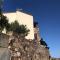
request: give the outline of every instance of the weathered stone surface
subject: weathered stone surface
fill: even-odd
[[[1,33],[0,34],[0,47],[8,47],[9,36],[5,34]]]
[[[20,38],[13,37],[15,38],[11,39],[10,43],[9,40],[9,36],[8,36],[4,34],[0,35],[0,40],[1,44],[0,45],[4,47],[7,47],[8,45],[11,46],[10,49],[11,56],[10,56],[9,55],[10,54],[6,52],[8,50],[5,50],[5,55],[4,53],[3,56],[6,57],[9,56],[8,59],[9,58],[8,60],[10,59],[10,57],[12,57],[12,59],[10,60],[19,60],[17,59],[24,60],[49,60],[49,51],[46,47],[42,45],[36,40],[28,40],[24,38],[20,37]],[[2,60],[6,60],[6,59],[3,58]],[[9,41],[9,45],[8,43]]]
[[[20,52],[20,56],[18,56],[17,55],[13,57],[17,58],[15,57],[17,56],[19,58],[21,59],[19,60],[49,60],[49,53],[48,49],[44,46],[39,44],[39,43],[34,40],[30,41],[32,40],[28,40],[24,38],[25,39],[18,38],[20,39],[16,38],[15,37],[15,41],[13,42],[11,50],[12,50],[12,54],[15,53],[17,54],[17,52]],[[14,39],[13,38],[13,40],[14,40]],[[15,51],[16,50],[18,51]]]
[[[0,60],[10,60],[10,52],[8,48],[9,36],[5,34],[1,33],[0,34]]]
[[[10,60],[10,53],[9,49],[5,48],[0,48],[0,60]]]

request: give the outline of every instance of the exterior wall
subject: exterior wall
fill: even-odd
[[[12,53],[11,53],[11,58],[12,60],[18,60],[19,58],[20,60],[50,60],[49,57],[51,55],[49,54],[49,50],[45,46],[41,45],[38,44],[37,42],[35,42],[36,44],[34,44],[34,41],[31,41],[24,38],[24,39],[21,39],[21,38],[18,39],[18,38],[14,38],[13,40],[15,40],[11,46],[11,43],[9,43],[11,47],[10,49],[11,49],[11,51]],[[13,48],[13,46],[15,47]],[[13,49],[12,48],[13,48]]]
[[[39,34],[39,28],[35,27],[34,28],[34,37],[36,35],[35,39],[40,42],[41,38]]]
[[[15,21],[16,20],[20,23],[18,24],[23,24],[27,26],[27,27],[30,31],[27,37],[25,38],[30,39],[34,39],[34,35],[33,24],[33,16],[31,15],[29,15],[25,13],[18,11],[11,13],[4,13],[5,17],[6,15],[10,23]]]
[[[1,33],[0,36],[0,47],[8,47],[8,42],[9,36]]]
[[[0,48],[0,60],[10,60],[10,53],[9,49],[5,48]]]

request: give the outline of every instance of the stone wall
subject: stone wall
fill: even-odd
[[[1,33],[0,34],[0,47],[8,47],[8,44],[9,36],[5,34]]]
[[[0,60],[10,60],[10,53],[9,49],[5,48],[0,48]]]
[[[16,60],[17,57],[19,58],[17,60],[19,59],[22,60],[49,60],[49,55],[50,57],[49,51],[45,46],[41,45],[37,42],[34,41],[36,40],[31,40],[33,41],[25,39],[18,38],[20,39],[16,38],[15,39],[15,40],[11,46],[11,48],[10,48],[12,52],[11,55],[13,58],[14,56],[13,60]],[[13,38],[13,40],[14,40],[14,39]],[[14,54],[16,55],[13,55]]]
[[[8,48],[8,46],[9,36],[5,34],[1,33],[0,34],[0,60],[10,60],[10,52]]]
[[[50,57],[49,51],[45,46],[41,45],[40,44],[36,39],[36,41],[34,40],[28,40],[24,38],[20,37],[20,38],[13,37],[15,38],[11,40],[13,41],[10,43],[11,48],[10,46],[10,53],[8,52],[9,50],[8,49],[6,50],[5,51],[1,57],[1,59],[0,60],[9,60],[10,58],[10,54],[11,52],[11,57],[12,59],[10,60],[19,60],[17,59],[24,60],[49,60],[49,55]],[[10,45],[8,43],[9,41],[9,36],[8,36],[4,34],[0,34],[0,49],[2,47],[6,48]],[[11,43],[12,43],[12,44],[11,45]],[[2,51],[1,50],[1,52],[2,52]],[[7,57],[8,57],[8,58],[7,59]]]

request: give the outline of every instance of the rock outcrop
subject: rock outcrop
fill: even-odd
[[[0,44],[1,42],[0,46],[6,48],[8,47],[9,48],[8,51],[10,48],[9,54],[12,54],[8,56],[11,58],[8,59],[12,58],[10,59],[13,60],[20,60],[18,59],[23,60],[49,60],[49,56],[50,56],[48,48],[47,48],[44,46],[40,44],[41,43],[36,40],[28,40],[22,37],[17,38],[17,37],[12,36],[12,38],[10,39],[8,38],[10,37],[4,34],[0,34]],[[6,57],[9,55],[7,54],[9,53],[6,53],[4,55],[3,53],[4,57],[5,55],[6,54]],[[10,41],[9,42],[9,40],[10,40]]]
[[[10,60],[19,60],[17,59],[24,60],[49,60],[49,52],[47,48],[45,46],[41,45],[40,44],[40,43],[34,40],[30,41],[32,40],[28,40],[24,38],[19,37],[21,38],[16,38],[12,39],[9,46],[12,47],[10,49],[12,53],[11,52],[12,59]],[[13,42],[13,43],[12,44],[12,42]]]

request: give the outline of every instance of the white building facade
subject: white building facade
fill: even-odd
[[[27,27],[30,31],[28,35],[27,37],[26,35],[26,39],[34,39],[34,31],[33,20],[33,16],[29,14],[21,12],[22,11],[18,11],[14,12],[4,13],[4,17],[5,16],[8,18],[9,22],[10,23],[15,21],[16,20],[20,23],[18,24],[22,24],[27,26]]]

